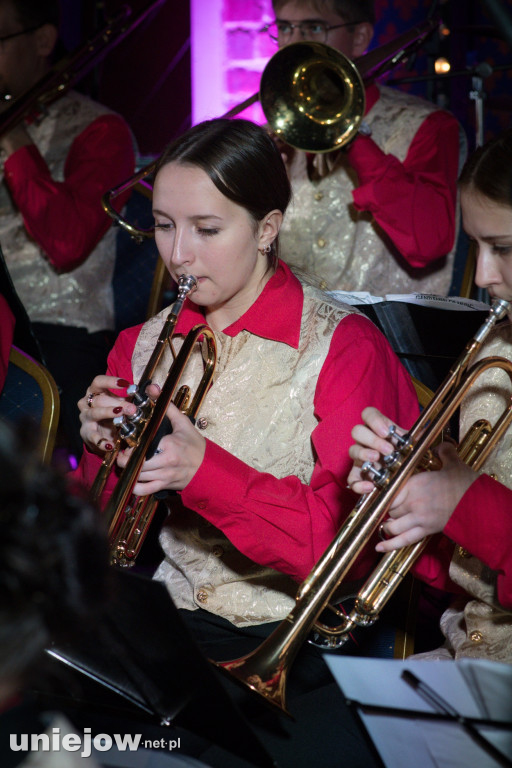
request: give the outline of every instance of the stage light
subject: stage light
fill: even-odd
[[[444,57],[440,57],[436,59],[434,67],[435,67],[435,73],[439,75],[445,74],[449,72],[451,68],[451,63]]]

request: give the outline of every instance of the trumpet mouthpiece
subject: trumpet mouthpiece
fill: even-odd
[[[187,294],[197,288],[197,280],[194,276],[190,275],[180,275],[178,279],[178,286],[180,290]]]

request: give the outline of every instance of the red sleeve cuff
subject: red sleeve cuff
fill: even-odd
[[[510,559],[510,542],[512,538],[512,518],[510,511],[512,504],[512,490],[485,474],[481,474],[475,481],[461,499],[445,527],[445,534],[497,573],[497,587],[499,603],[507,609],[512,606],[512,567]]]
[[[458,544],[493,567],[488,559],[491,553],[496,553],[496,543],[501,540],[507,529],[507,520],[510,516],[507,511],[510,507],[512,499],[512,491],[486,474],[481,474],[471,485],[462,498],[452,514],[444,530],[445,534]],[[491,510],[490,514],[482,514],[482,508]],[[512,524],[508,523],[508,529],[512,528]]]
[[[185,506],[197,512],[214,524],[218,524],[221,518],[227,517],[232,513],[240,514],[240,500],[245,497],[247,486],[247,480],[250,469],[246,464],[210,440],[206,439],[206,448],[202,463],[192,479],[181,493],[182,500]]]

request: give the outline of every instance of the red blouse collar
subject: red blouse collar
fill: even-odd
[[[294,348],[298,348],[300,335],[303,301],[303,293],[301,283],[284,262],[279,261],[277,270],[267,283],[260,295],[254,303],[239,319],[223,330],[224,334],[233,337],[243,330],[260,337],[284,343]],[[204,323],[204,316],[200,308],[187,299],[176,326],[176,333],[187,333],[196,323]]]

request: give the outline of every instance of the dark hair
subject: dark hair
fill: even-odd
[[[11,3],[17,17],[24,28],[28,28],[40,26],[47,23],[51,24],[58,28],[60,24],[60,5],[59,0],[7,0]]]
[[[32,666],[49,642],[79,629],[98,609],[105,595],[108,566],[108,547],[105,533],[97,512],[83,497],[70,492],[65,477],[49,467],[41,465],[31,447],[29,434],[14,433],[6,424],[0,422],[0,680],[21,684],[30,673]]]
[[[470,155],[463,168],[459,180],[460,188],[472,189],[482,194],[498,204],[512,206],[512,128],[497,137],[489,141]]]
[[[218,118],[200,123],[192,128],[170,145],[164,152],[157,165],[157,170],[171,162],[194,165],[204,170],[220,192],[229,199],[246,209],[257,225],[271,210],[278,209],[284,214],[291,196],[291,190],[284,163],[275,144],[263,128],[247,120]],[[276,237],[269,255],[269,268],[275,268],[278,256],[278,242]]]
[[[375,23],[375,0],[295,0],[296,4],[312,5],[321,14],[327,7],[340,17],[348,22],[360,22],[364,21],[374,25]],[[276,12],[286,4],[289,0],[272,0],[274,12]]]

